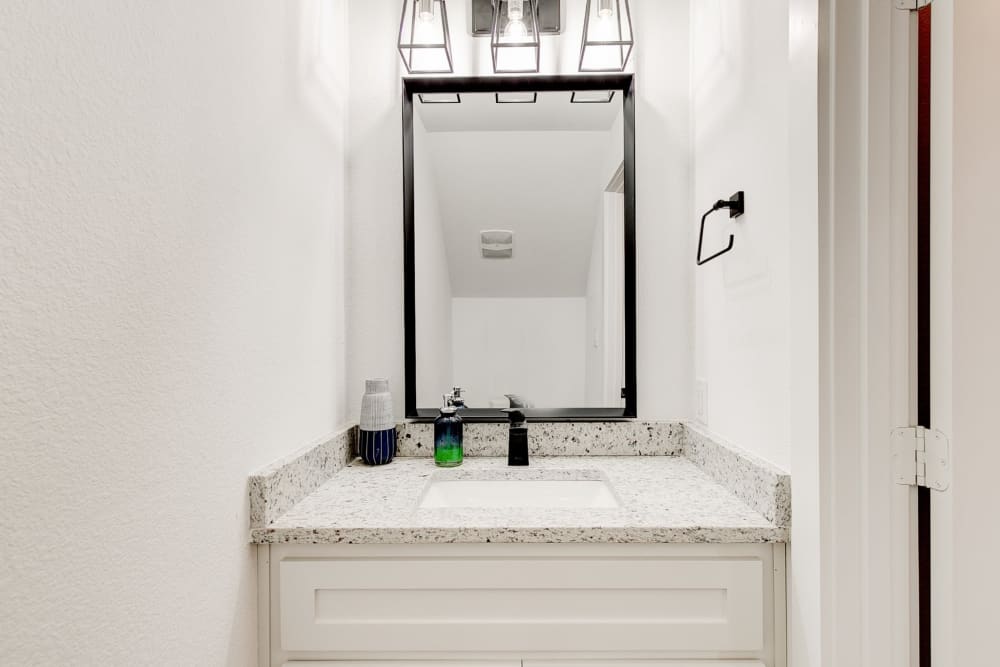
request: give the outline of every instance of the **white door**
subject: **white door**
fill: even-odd
[[[1000,3],[995,0],[934,0],[932,5],[931,282],[932,427],[947,433],[951,443],[951,487],[944,493],[931,493],[931,636],[934,667],[984,667],[998,664],[996,638],[1000,623],[1000,486],[997,482],[1000,460],[996,418],[1000,411],[1000,218],[997,201],[1000,177],[1000,78],[996,72],[1000,57]]]

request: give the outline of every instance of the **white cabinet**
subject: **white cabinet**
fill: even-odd
[[[498,661],[431,661],[409,660],[396,660],[392,661],[296,661],[285,663],[284,667],[522,667],[522,662],[518,660]]]
[[[482,662],[456,661],[420,661],[404,660],[402,661],[298,661],[286,663],[283,667],[764,667],[762,663],[754,661],[699,661],[695,662],[681,661],[645,661],[605,660],[601,661],[585,660],[551,661],[486,661]]]
[[[609,660],[578,660],[556,661],[526,661],[521,662],[521,667],[764,667],[763,663],[756,661],[688,661],[647,661]]]
[[[262,625],[268,636],[261,663],[269,667],[522,667],[567,667],[784,667],[784,546],[764,544],[727,545],[489,544],[481,545],[284,545],[265,548],[267,613]]]

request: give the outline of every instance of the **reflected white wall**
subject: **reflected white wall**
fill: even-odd
[[[604,379],[604,350],[606,345],[604,325],[605,278],[604,251],[605,220],[602,209],[602,216],[595,225],[591,237],[591,251],[588,269],[585,314],[585,403],[580,405],[595,406],[602,406]]]
[[[586,300],[582,297],[565,298],[455,298],[452,305],[453,319],[454,372],[455,382],[464,388],[468,404],[472,407],[489,407],[492,399],[501,399],[507,393],[519,394],[533,401],[536,408],[582,406],[584,399],[584,348],[586,313]]]
[[[415,254],[418,259],[415,266],[415,296],[419,311],[416,321],[415,337],[417,350],[416,365],[418,406],[427,407],[438,405],[441,395],[451,390],[452,385],[452,288],[444,226],[438,194],[438,183],[427,146],[428,136],[419,115],[414,116],[414,185],[416,194],[414,204]]]

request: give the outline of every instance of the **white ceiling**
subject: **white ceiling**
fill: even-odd
[[[594,229],[599,217],[603,192],[620,164],[623,156],[622,106],[619,94],[610,104],[571,104],[568,93],[540,93],[535,104],[496,104],[493,94],[462,95],[461,104],[416,104],[415,163],[431,168],[445,242],[452,292],[455,297],[552,297],[585,296]],[[514,232],[514,257],[510,259],[484,259],[480,251],[480,231],[503,228]],[[415,197],[430,196],[417,191]]]
[[[433,174],[446,245],[452,292],[455,297],[548,297],[585,296],[594,229],[602,208],[601,197],[620,162],[623,143],[619,123],[614,131],[437,132],[424,134],[415,147],[418,152],[426,149]],[[514,257],[510,259],[484,259],[480,253],[480,230],[503,229],[514,231]]]

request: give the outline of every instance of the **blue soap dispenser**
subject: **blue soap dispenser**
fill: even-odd
[[[456,467],[462,464],[464,458],[463,443],[463,419],[458,415],[459,410],[453,395],[445,395],[440,413],[434,423],[434,450],[435,464],[440,467]]]

